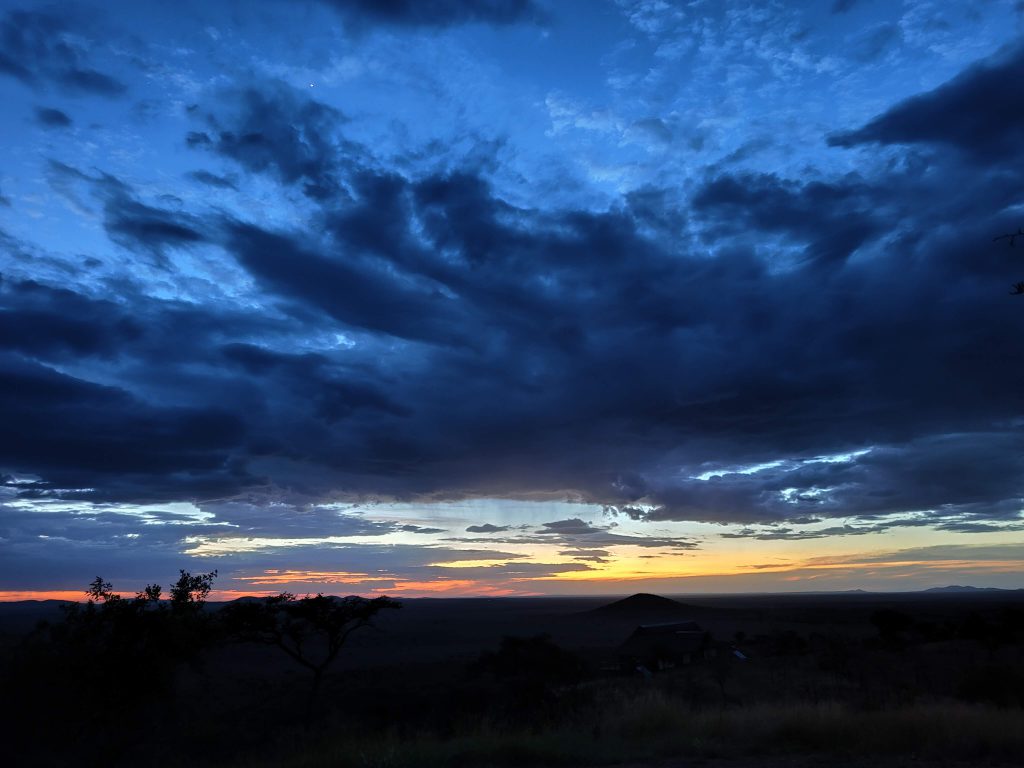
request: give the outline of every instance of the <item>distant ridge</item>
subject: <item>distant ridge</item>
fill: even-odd
[[[589,611],[591,615],[610,617],[641,617],[658,616],[671,617],[700,610],[696,607],[657,595],[646,593],[639,593]]]
[[[942,587],[935,587],[923,590],[925,593],[966,593],[989,592],[1001,592],[1022,591],[1001,588],[989,587],[980,587],[957,585],[951,585]]]

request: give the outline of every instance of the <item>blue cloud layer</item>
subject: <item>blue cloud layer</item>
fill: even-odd
[[[870,21],[900,30],[900,59],[836,59],[824,33],[797,26],[798,8],[774,14],[742,8],[707,15],[705,37],[685,50],[666,47],[694,11],[643,3],[609,4],[591,39],[620,35],[602,57],[606,89],[518,83],[512,71],[465,74],[466,93],[451,96],[452,53],[508,36],[566,34],[564,12],[526,2],[322,3],[303,12],[344,22],[327,33],[364,54],[344,62],[324,45],[285,57],[278,37],[194,11],[220,71],[195,63],[195,51],[43,12],[9,11],[0,25],[0,68],[25,114],[3,130],[35,137],[1,181],[0,418],[11,438],[0,441],[0,469],[5,473],[4,542],[23,569],[38,558],[40,527],[18,504],[195,504],[214,521],[148,526],[133,547],[171,556],[215,524],[263,537],[446,533],[448,526],[337,515],[323,504],[492,498],[584,501],[630,521],[737,523],[730,536],[777,539],[850,534],[921,525],[957,532],[1016,530],[1024,488],[1019,415],[1024,366],[1015,350],[1021,306],[1004,293],[1024,272],[994,235],[1018,228],[1024,154],[1018,105],[1003,87],[1020,75],[1024,53],[977,32],[992,54],[917,92],[848,106],[839,124],[796,124],[790,104],[813,98],[823,78],[854,84],[868,67],[916,68],[940,41],[907,15]],[[641,544],[601,521],[570,515],[526,530],[482,520],[461,528],[494,544],[554,542],[586,568],[627,544],[687,551],[694,541],[658,534]],[[669,75],[686,56],[707,83],[751,52],[778,79],[753,91],[745,63],[724,103],[752,96],[748,117],[736,102],[714,117],[690,115],[697,91],[679,92]],[[62,512],[63,538],[92,547],[124,522],[89,513]],[[490,88],[505,77],[516,105],[538,94],[517,133]],[[359,90],[360,78],[383,78],[409,97],[379,114],[378,94]],[[757,116],[792,124],[792,136],[763,136]],[[429,91],[437,96],[439,114],[402,112]],[[835,3],[833,16],[867,14],[866,3]],[[289,28],[284,7],[268,2],[259,12]],[[145,82],[166,92],[151,102],[133,95]],[[752,36],[761,16],[770,34]],[[127,109],[124,124],[103,117]],[[27,87],[45,89],[47,107]]]

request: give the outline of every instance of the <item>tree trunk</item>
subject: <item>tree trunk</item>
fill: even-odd
[[[317,668],[313,673],[313,679],[307,699],[305,713],[305,723],[307,729],[311,726],[314,712],[323,675],[323,670]]]

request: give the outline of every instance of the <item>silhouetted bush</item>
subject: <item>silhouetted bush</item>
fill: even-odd
[[[870,616],[870,620],[877,630],[882,643],[891,647],[897,647],[903,644],[904,639],[903,635],[914,626],[914,621],[910,616],[894,609],[885,608],[874,611]]]
[[[525,638],[505,636],[496,652],[484,652],[471,668],[475,674],[486,676],[495,681],[494,709],[500,718],[515,722],[537,724],[559,715],[561,701],[570,693],[564,689],[579,682],[584,672],[584,665],[577,655],[558,646],[546,634]]]
[[[154,722],[163,722],[174,713],[174,690],[179,664],[186,663],[198,668],[202,651],[215,643],[217,635],[212,619],[201,609],[216,573],[194,576],[182,570],[169,602],[160,600],[161,587],[151,584],[130,599],[120,597],[106,581],[98,576],[86,590],[87,603],[65,605],[61,621],[42,623],[15,648],[3,676],[6,691],[18,691],[17,706],[9,706],[3,722],[11,729],[7,742],[51,754],[53,764],[61,764],[61,755],[79,765],[113,765],[125,758],[137,741],[124,735],[151,730]],[[60,729],[60,738],[54,738],[54,726]]]
[[[963,676],[957,690],[958,696],[966,701],[990,704],[1005,708],[1024,706],[1024,673],[1015,665],[986,664],[968,669]]]

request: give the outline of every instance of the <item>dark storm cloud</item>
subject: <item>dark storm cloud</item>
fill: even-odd
[[[185,246],[201,243],[205,238],[187,216],[147,205],[124,196],[114,195],[105,204],[105,227],[111,239],[126,248],[134,250],[149,250],[156,253],[162,253],[165,246]]]
[[[408,408],[389,397],[379,384],[354,377],[346,381],[343,373],[333,369],[327,357],[313,353],[295,354],[276,352],[249,344],[233,343],[224,346],[219,350],[225,361],[249,377],[267,382],[274,381],[277,385],[303,398],[319,420],[332,425],[361,411],[368,410],[377,414],[398,417],[408,416],[411,412]]]
[[[52,83],[65,91],[106,96],[118,96],[127,89],[121,81],[90,66],[89,61],[91,52],[79,36],[73,36],[63,20],[49,13],[17,10],[8,11],[0,23],[0,72],[29,85]]]
[[[998,163],[1019,155],[1024,147],[1024,104],[1012,94],[1009,84],[1020,81],[1024,76],[1024,46],[1002,52],[990,59],[972,66],[953,79],[929,92],[916,96],[898,104],[858,129],[829,137],[829,143],[834,146],[847,147],[869,143],[892,144],[921,144],[955,148],[980,161]]]
[[[67,289],[53,288],[30,281],[0,281],[0,349],[15,350],[41,359],[60,360],[72,356],[88,356],[111,357],[141,334],[141,326],[114,303],[103,300],[91,300]]]
[[[962,251],[988,239],[982,226],[969,225],[955,238],[920,237],[899,247],[922,258],[870,260],[847,266],[850,254],[907,225],[928,233],[955,208],[967,216],[1011,197],[1011,185],[991,188],[980,198],[965,186],[948,199],[922,196],[923,183],[914,167],[882,183],[855,176],[804,183],[768,175],[719,175],[697,190],[693,211],[722,248],[714,261],[693,259],[642,233],[650,214],[626,212],[541,214],[512,208],[472,172],[408,179],[386,170],[352,166],[333,155],[311,161],[352,190],[352,200],[325,213],[335,244],[235,223],[228,247],[268,290],[321,310],[345,325],[406,339],[466,343],[454,328],[475,328],[478,341],[466,351],[424,353],[429,386],[402,389],[418,410],[404,446],[378,444],[369,453],[403,471],[391,479],[408,493],[522,494],[522,482],[553,497],[577,492],[586,500],[626,506],[644,497],[659,508],[650,518],[733,520],[782,519],[796,510],[776,499],[780,490],[733,478],[713,483],[664,478],[656,468],[672,450],[684,465],[705,451],[753,459],[902,440],[1005,413],[1019,369],[1006,370],[988,358],[1013,337],[991,313],[1009,316],[1010,305],[993,307],[984,280],[1002,279],[1000,261],[992,254],[966,261]],[[774,273],[750,252],[765,233],[783,235],[805,251],[800,264]],[[425,484],[414,467],[429,459],[434,482]],[[285,147],[281,161],[267,158],[268,167],[289,167],[293,152]],[[980,388],[999,396],[982,401],[968,394]],[[959,188],[963,173],[952,165],[950,181]],[[443,413],[445,441],[426,437],[439,430]],[[916,211],[903,206],[903,195],[920,203]],[[636,431],[647,435],[643,446],[629,436]],[[489,404],[499,400],[507,413],[495,413]],[[410,232],[410,220],[420,222],[416,238]],[[923,342],[942,337],[940,348]]]
[[[337,176],[339,165],[348,160],[346,156],[354,147],[338,138],[339,129],[348,119],[334,108],[308,98],[281,84],[264,83],[259,87],[231,93],[217,105],[222,108],[206,114],[209,131],[190,131],[185,139],[188,146],[214,152],[237,163],[250,173],[265,173],[286,184],[301,184],[306,195],[318,200],[327,200],[341,194]]]
[[[404,26],[442,27],[475,22],[501,25],[540,19],[542,14],[533,0],[318,0],[336,11],[347,21],[358,26],[369,23],[379,23]]]
[[[1019,453],[1023,446],[1020,436],[1011,432],[950,435],[918,439],[902,446],[877,448],[865,454],[841,460],[793,462],[747,474],[732,474],[706,480],[692,480],[651,495],[664,505],[639,516],[649,520],[691,519],[702,512],[715,519],[737,522],[817,522],[824,518],[857,517],[856,525],[801,531],[784,528],[763,530],[749,529],[730,536],[770,540],[879,532],[894,527],[929,525],[966,530],[977,520],[1013,522],[1020,519],[1020,498],[1024,497],[1024,466]],[[916,512],[918,517],[880,517],[899,512]],[[815,516],[811,521],[799,519],[810,511]]]
[[[237,190],[237,185],[232,179],[203,170],[199,170],[187,174],[190,178],[202,184],[216,188]]]
[[[120,178],[59,167],[54,187],[81,206],[94,203],[111,239],[143,254],[196,245],[226,252],[252,278],[260,312],[220,304],[189,308],[149,297],[124,295],[116,307],[70,296],[10,300],[14,319],[2,336],[30,380],[67,390],[41,405],[26,448],[8,444],[2,465],[68,488],[94,488],[92,497],[193,498],[201,501],[244,493],[324,498],[427,501],[481,498],[569,499],[606,505],[638,520],[699,520],[756,524],[856,516],[851,527],[883,524],[869,516],[921,513],[937,526],[1013,525],[1012,500],[1023,497],[1017,417],[1024,380],[1018,333],[1021,306],[1003,294],[1016,275],[1007,250],[990,239],[1011,224],[1023,177],[1015,165],[982,173],[958,155],[907,156],[878,174],[797,180],[776,175],[715,173],[698,186],[687,212],[655,190],[604,210],[530,209],[511,204],[474,168],[403,175],[340,136],[341,116],[273,83],[265,91],[245,90],[207,110],[206,147],[248,172],[303,190],[313,211],[308,226],[286,228],[146,199]],[[567,551],[637,545],[684,550],[695,545],[684,539],[627,536],[591,520],[570,518],[508,541],[556,543]],[[124,365],[123,389],[88,383],[88,360],[98,357]],[[43,455],[45,440],[70,440],[57,423],[85,425],[74,433],[91,460],[72,467],[70,450]],[[126,474],[93,465],[105,454],[113,467],[122,454],[102,444],[123,429]],[[87,320],[79,335],[53,318],[62,302]],[[763,258],[765,239],[797,254],[776,265]],[[208,412],[211,435],[172,428]],[[139,448],[146,419],[169,437]],[[868,448],[872,452],[831,463],[815,457]],[[779,467],[744,474],[727,470],[774,460]],[[304,351],[305,340],[336,337],[340,344]],[[497,545],[501,526],[469,526]],[[83,379],[41,367],[60,358]],[[695,243],[679,239],[680,220],[700,234]],[[38,338],[29,331],[38,313],[49,313]]]
[[[71,126],[73,122],[71,118],[65,113],[59,109],[39,107],[35,109],[36,120],[40,125],[50,128],[63,128]]]
[[[92,176],[64,163],[52,160],[49,163],[49,180],[54,189],[78,206],[84,205],[76,187],[83,186],[90,196],[101,202],[103,214],[103,225],[111,240],[128,250],[149,252],[157,265],[165,268],[169,266],[165,249],[196,245],[206,240],[207,236],[200,231],[201,225],[193,216],[149,205],[139,200],[130,186],[113,175],[102,173]]]
[[[460,326],[456,303],[428,285],[416,285],[396,278],[388,271],[368,265],[358,265],[351,260],[330,256],[304,246],[285,235],[267,231],[253,225],[238,223],[232,227],[228,246],[242,265],[270,289],[319,309],[342,323],[407,339],[447,342],[466,338]]]
[[[701,187],[692,201],[697,210],[710,215],[721,223],[722,231],[733,232],[745,230],[757,234],[768,232],[782,232],[807,243],[805,254],[808,259],[826,264],[846,259],[876,231],[877,226],[871,213],[871,206],[875,201],[870,188],[858,177],[849,177],[837,183],[814,182],[804,183],[785,180],[769,174],[745,174],[736,176],[726,174],[713,179]]]
[[[19,440],[5,442],[0,449],[0,465],[31,468],[57,487],[89,489],[97,485],[112,494],[114,488],[143,497],[160,498],[170,490],[175,496],[209,493],[247,481],[243,471],[231,459],[232,450],[240,446],[245,426],[235,417],[219,409],[160,407],[141,402],[122,389],[103,386],[63,374],[8,353],[3,356],[0,377],[0,419]],[[163,482],[167,487],[155,490]]]

